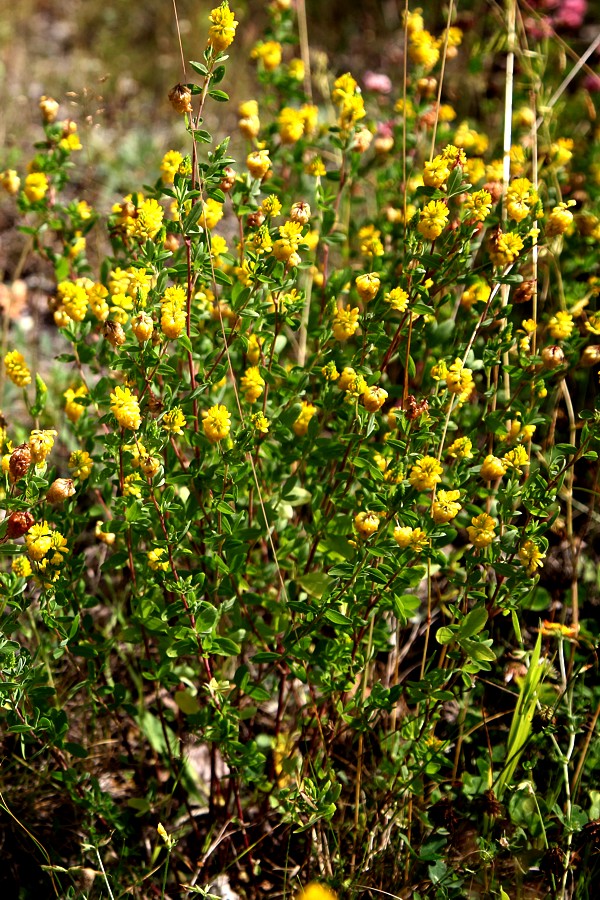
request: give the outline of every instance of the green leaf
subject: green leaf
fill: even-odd
[[[480,632],[484,627],[488,618],[488,612],[484,606],[479,606],[470,611],[460,625],[459,630],[460,638],[468,638]]]
[[[352,620],[338,611],[333,609],[327,609],[324,614],[324,618],[334,624],[342,626],[352,626]]]
[[[326,572],[317,572],[313,573],[308,573],[297,578],[296,581],[309,595],[320,599],[329,588],[331,582],[331,578]]]
[[[229,101],[229,96],[226,92],[219,90],[212,90],[208,92],[208,96],[214,100],[218,102],[225,102]]]

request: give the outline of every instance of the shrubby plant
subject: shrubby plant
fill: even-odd
[[[560,127],[542,90],[544,53],[519,57],[525,89],[506,110],[505,147],[442,101],[442,64],[461,51],[462,33],[453,24],[433,36],[420,10],[405,17],[408,76],[396,86],[383,76],[363,93],[353,73],[330,72],[328,94],[313,94],[306,48],[298,47],[292,5],[281,0],[269,5],[270,27],[252,51],[260,90],[239,106],[239,136],[207,133],[205,105],[228,101],[226,62],[239,24],[226,2],[211,11],[206,50],[168,97],[188,136],[188,154],[168,148],[159,170],[102,214],[71,189],[80,133],[50,97],[39,101],[44,133],[26,172],[4,171],[1,183],[15,198],[34,252],[52,266],[57,283],[50,310],[61,348],[53,370],[12,332],[5,356],[2,697],[12,776],[34,764],[75,806],[84,843],[44,861],[57,896],[118,896],[220,896],[219,875],[242,896],[293,895],[305,884],[304,900],[388,890],[396,897],[520,896],[529,882],[540,896],[589,896],[600,813],[594,779],[598,690],[591,680],[597,636],[576,513],[594,514],[598,428],[590,367],[599,363],[596,269],[598,180],[577,177],[593,160]],[[87,261],[87,240],[103,232],[109,249],[97,269]],[[95,762],[107,735],[114,746],[109,776]],[[561,567],[568,578],[548,587]]]

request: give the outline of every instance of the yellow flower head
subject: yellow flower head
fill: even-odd
[[[432,506],[432,518],[436,524],[443,524],[448,522],[455,518],[461,510],[461,505],[458,501],[460,496],[460,491],[456,490],[449,491],[441,490],[437,492],[436,498]]]
[[[164,216],[164,211],[156,199],[147,199],[143,200],[137,211],[137,216],[134,220],[134,225],[132,230],[133,234],[142,240],[152,239],[156,236],[162,225]]]
[[[81,480],[87,479],[91,473],[93,466],[93,461],[91,456],[86,451],[76,450],[70,454],[68,466],[71,471],[72,476]]]
[[[541,567],[546,554],[542,553],[535,541],[528,539],[521,546],[518,552],[519,560],[526,569],[527,573],[530,577],[534,576],[537,568]]]
[[[499,266],[504,266],[512,264],[519,255],[524,245],[522,239],[519,234],[499,232],[490,240],[489,249],[490,257],[494,265]]]
[[[269,170],[271,163],[268,149],[254,151],[247,156],[246,163],[248,170],[254,179],[261,179],[266,175]]]
[[[60,282],[57,287],[57,294],[60,305],[70,319],[75,322],[81,322],[84,320],[88,306],[88,293],[80,278],[77,282],[67,281]]]
[[[294,900],[337,900],[337,896],[335,893],[325,886],[316,882],[312,882],[305,887]]]
[[[168,185],[173,184],[175,175],[176,175],[183,160],[183,156],[179,151],[169,150],[164,156],[160,166],[162,183]]]
[[[235,19],[235,15],[230,9],[227,0],[226,0],[218,7],[213,9],[209,16],[211,23],[209,30],[208,44],[212,47],[215,52],[221,52],[231,45],[235,37],[236,28],[239,23]]]
[[[344,342],[354,335],[359,326],[358,320],[360,311],[358,307],[351,308],[348,306],[340,305],[337,309],[333,319],[332,327],[334,336],[338,341]]]
[[[63,395],[65,398],[65,413],[71,422],[76,423],[84,412],[85,410],[85,406],[77,402],[79,397],[80,398],[87,396],[87,389],[84,385],[74,390],[70,388],[66,390]]]
[[[54,430],[33,430],[30,435],[29,442],[29,446],[31,454],[31,460],[36,465],[41,467],[50,453],[54,445],[54,439],[58,433]]]
[[[161,421],[162,428],[170,434],[177,435],[183,435],[183,428],[186,424],[186,418],[180,406],[175,407],[164,415]]]
[[[225,406],[221,404],[217,404],[202,413],[203,419],[203,427],[205,435],[211,443],[216,443],[226,438],[229,434],[231,427],[231,418],[230,414]]]
[[[395,311],[404,312],[408,306],[409,296],[406,291],[399,287],[395,287],[384,295],[384,299]]]
[[[373,512],[367,511],[362,511],[355,516],[354,521],[356,530],[362,539],[367,539],[378,530],[380,519],[379,515]]]
[[[309,423],[317,411],[316,407],[308,401],[302,401],[302,407],[300,413],[292,425],[292,429],[297,436],[303,436],[307,434]]]
[[[111,410],[121,427],[133,430],[137,430],[141,424],[141,415],[138,400],[128,387],[117,386],[114,392],[110,394],[111,404]]]
[[[384,405],[389,393],[382,388],[377,386],[370,386],[363,391],[361,399],[364,406],[367,411],[372,413],[377,411]]]
[[[431,200],[424,208],[421,212],[417,229],[426,239],[435,240],[442,232],[447,223],[449,212],[448,208],[444,202],[440,200]]]
[[[41,560],[50,550],[52,546],[52,533],[46,520],[42,522],[34,524],[25,535],[25,542],[30,559],[37,561]]]
[[[148,564],[153,571],[167,571],[169,568],[169,560],[162,558],[167,554],[167,550],[163,546],[149,551],[147,553]]]
[[[19,352],[15,350],[7,353],[4,359],[5,371],[9,379],[18,387],[24,387],[31,383],[31,374],[25,362],[23,355]]]
[[[480,471],[481,477],[487,481],[491,481],[501,477],[505,474],[507,469],[506,466],[501,459],[489,453],[485,458]]]
[[[551,336],[556,340],[563,340],[570,337],[574,328],[574,320],[572,315],[565,311],[559,311],[550,319],[549,326],[549,331]]]
[[[376,295],[380,286],[380,276],[375,272],[362,274],[356,277],[355,282],[357,290],[362,301],[366,303],[373,299]]]
[[[282,48],[280,43],[271,39],[271,41],[261,42],[254,47],[251,53],[251,58],[257,60],[261,61],[263,66],[266,71],[273,71],[280,65],[282,57]]]
[[[483,549],[491,544],[495,536],[495,527],[497,523],[494,518],[484,513],[472,518],[472,523],[467,529],[469,539],[474,546],[479,549]]]
[[[393,533],[393,537],[397,544],[401,549],[410,548],[417,553],[421,552],[427,545],[427,535],[425,531],[419,527],[415,528],[408,526],[395,526]]]
[[[472,448],[472,444],[471,440],[465,437],[455,439],[448,448],[447,455],[453,458],[460,459],[469,459],[473,458],[473,454],[471,452]]]
[[[502,462],[506,467],[514,470],[521,474],[522,468],[529,465],[529,458],[525,446],[519,445],[513,449],[507,452],[502,458]]]
[[[441,482],[443,469],[440,463],[436,458],[429,456],[423,456],[417,463],[413,465],[409,474],[409,482],[416,490],[423,491],[433,490],[436,485]]]
[[[24,190],[25,195],[30,202],[38,202],[44,198],[49,188],[49,184],[47,176],[43,173],[34,172],[27,175],[25,179]]]
[[[241,380],[241,388],[244,393],[246,401],[250,403],[255,402],[260,397],[264,390],[265,382],[260,373],[259,366],[251,366],[246,371]]]

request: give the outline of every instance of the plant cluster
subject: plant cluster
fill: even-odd
[[[588,896],[596,859],[600,797],[592,777],[600,750],[595,734],[599,689],[590,681],[598,635],[595,576],[586,565],[584,531],[594,519],[600,417],[590,374],[600,361],[597,245],[600,238],[600,160],[591,143],[567,137],[547,95],[544,51],[521,53],[514,19],[508,22],[508,56],[517,59],[521,81],[507,94],[504,147],[442,100],[444,64],[461,52],[462,31],[451,23],[436,37],[417,10],[403,24],[407,71],[400,86],[381,74],[363,92],[352,73],[326,74],[318,92],[290,2],[274,0],[267,31],[252,51],[260,91],[239,105],[239,136],[211,135],[204,126],[205,104],[226,102],[226,61],[239,23],[226,2],[211,11],[206,51],[168,96],[189,137],[188,154],[169,148],[152,183],[133,187],[105,216],[72,191],[80,133],[51,97],[39,101],[44,133],[25,174],[5,169],[0,182],[15,197],[32,251],[52,266],[57,286],[49,304],[60,366],[38,365],[15,327],[3,354],[6,397],[3,433],[1,711],[14,774],[42,759],[46,779],[70,796],[86,838],[68,857],[45,860],[57,894],[74,897],[81,868],[113,896],[145,896],[150,882],[165,896],[208,895],[224,872],[241,896],[264,896],[265,882],[288,897],[305,884],[304,900],[358,896],[372,888],[417,897],[514,896],[530,881],[540,896]],[[100,775],[95,748],[109,734],[115,743],[112,776]],[[87,243],[101,230],[110,249],[97,269],[88,262]]]

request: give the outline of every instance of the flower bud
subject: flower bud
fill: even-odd
[[[565,355],[562,349],[556,345],[551,345],[546,347],[541,351],[541,355],[545,368],[550,369],[554,369],[560,367],[565,362]]]
[[[21,537],[30,530],[34,523],[34,518],[30,512],[22,510],[13,512],[8,516],[7,523],[7,528],[6,535],[8,539],[15,539]]]
[[[141,312],[131,320],[132,329],[135,336],[139,343],[142,343],[148,340],[152,335],[154,328],[154,324],[152,319],[146,312]]]
[[[584,349],[581,359],[581,363],[583,366],[590,367],[600,363],[600,345],[589,345]]]
[[[235,183],[236,177],[236,172],[231,166],[227,166],[223,171],[223,176],[220,183],[220,188],[224,193],[228,193],[233,187]]]
[[[98,521],[96,525],[95,534],[96,538],[100,541],[108,546],[112,546],[115,542],[116,538],[116,534],[112,532],[106,532],[102,530],[103,521]]]
[[[57,101],[50,97],[42,96],[39,102],[39,107],[45,122],[50,123],[54,122],[57,116],[59,105]]]
[[[304,201],[298,201],[292,205],[290,213],[290,219],[293,221],[302,225],[306,225],[310,221],[311,212],[310,205]]]
[[[170,90],[168,97],[171,104],[176,111],[181,114],[192,113],[191,97],[192,97],[190,89],[185,85],[179,83]]]
[[[10,456],[9,469],[11,480],[15,481],[24,476],[30,468],[31,462],[31,452],[28,444],[24,443],[14,449]]]
[[[52,483],[47,492],[46,499],[50,504],[57,505],[62,503],[71,497],[75,494],[75,487],[72,479],[58,478]]]
[[[171,253],[175,253],[179,248],[179,242],[177,238],[173,233],[167,234],[165,239],[164,244],[165,249]]]

